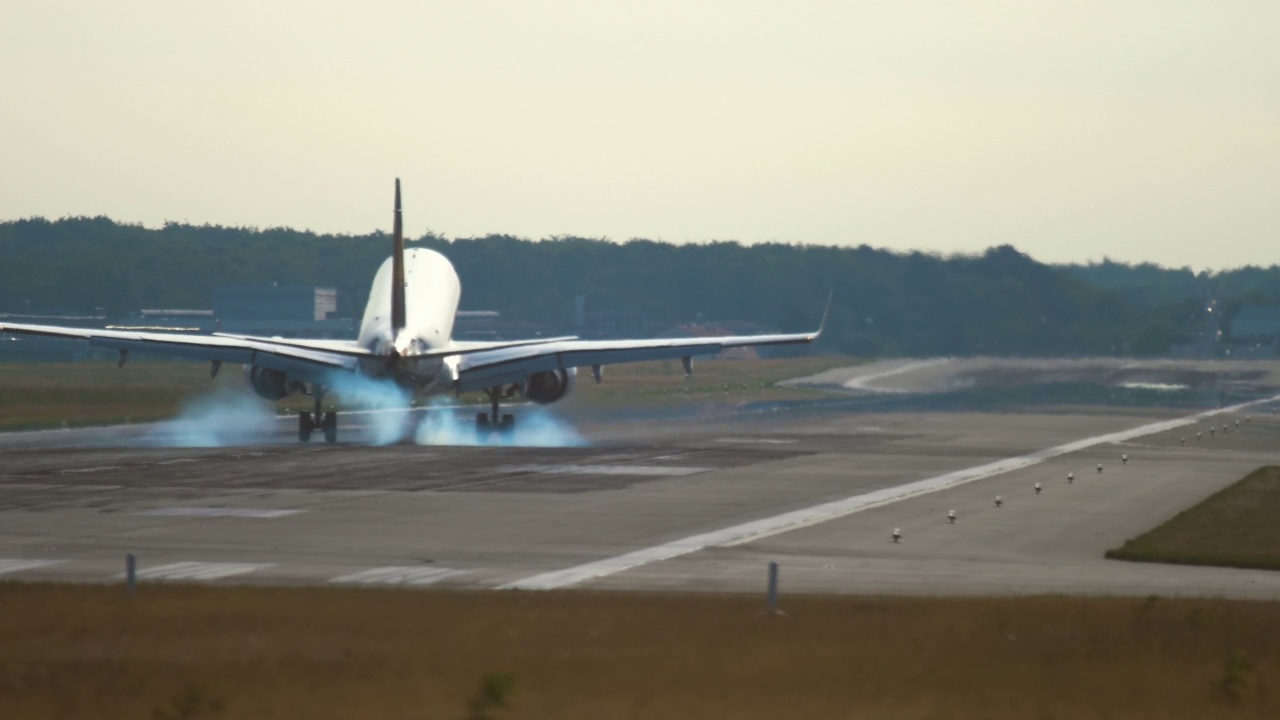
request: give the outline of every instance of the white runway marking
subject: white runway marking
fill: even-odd
[[[433,584],[448,578],[468,573],[470,571],[438,567],[434,568],[389,566],[377,568],[333,578],[328,581],[334,583],[383,584],[422,586]]]
[[[735,444],[793,444],[798,441],[794,439],[758,438],[721,438],[714,441],[718,443]]]
[[[672,466],[620,465],[521,465],[502,468],[498,472],[511,473],[529,473],[563,475],[627,475],[650,476],[681,476],[710,471],[715,468],[706,467]]]
[[[171,508],[161,508],[135,513],[142,516],[189,517],[227,517],[250,518],[275,518],[288,516],[304,512],[300,509],[229,508],[199,507],[173,507]]]
[[[1252,406],[1280,400],[1280,395],[1176,419],[1152,423],[1127,430],[1081,440],[1023,455],[859,495],[680,539],[659,545],[557,571],[543,573],[502,585],[497,589],[521,589],[542,590],[562,588],[643,565],[688,554],[710,547],[736,545],[843,517],[861,511],[1035,465],[1049,459],[1102,444],[1116,443],[1189,425],[1219,414],[1233,412]]]
[[[137,571],[137,579],[156,580],[212,580],[251,572],[274,565],[272,564],[193,562],[178,562]],[[122,573],[116,577],[123,577]]]
[[[101,466],[95,467],[73,469],[69,469],[60,471],[60,474],[66,474],[89,473],[120,469],[120,466]]]
[[[880,393],[896,393],[905,391],[895,388],[870,387],[869,383],[888,377],[894,376],[923,368],[951,362],[951,358],[938,358],[934,359],[907,363],[898,367],[887,370],[853,378],[843,383],[843,387],[849,389]]]
[[[10,559],[0,558],[0,575],[59,564],[65,562],[64,560],[36,560]]]

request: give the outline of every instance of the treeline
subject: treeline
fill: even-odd
[[[1113,263],[1060,267],[1041,264],[1005,245],[980,254],[945,257],[921,253],[894,253],[877,249],[769,244],[746,247],[730,242],[681,246],[635,239],[624,243],[566,237],[532,241],[504,236],[448,240],[428,235],[415,241],[449,256],[463,281],[463,309],[499,310],[508,319],[569,323],[575,295],[586,294],[588,310],[641,310],[652,323],[683,323],[698,318],[747,320],[791,332],[814,327],[830,289],[835,299],[821,349],[857,354],[1160,354],[1197,332],[1203,299],[1216,288],[1237,288],[1232,298],[1280,298],[1280,268],[1248,269],[1215,275]],[[209,307],[213,286],[229,284],[311,284],[337,287],[340,315],[359,317],[373,273],[390,251],[389,235],[323,235],[280,228],[265,230],[171,223],[154,230],[100,218],[34,219],[0,223],[0,312],[103,309],[115,319],[141,307]]]

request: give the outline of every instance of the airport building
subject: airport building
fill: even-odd
[[[1242,305],[1229,323],[1229,334],[1230,342],[1227,352],[1229,356],[1241,359],[1261,359],[1278,357],[1280,348],[1280,305]]]
[[[212,312],[218,331],[235,334],[307,338],[354,339],[359,327],[354,319],[336,317],[337,305],[337,292],[334,288],[273,284],[269,286],[222,286],[214,288]]]

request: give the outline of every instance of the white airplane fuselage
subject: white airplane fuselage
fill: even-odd
[[[402,385],[423,388],[439,376],[443,364],[440,358],[413,358],[418,354],[446,349],[452,344],[451,334],[461,294],[460,281],[452,264],[438,252],[423,248],[408,248],[404,250],[405,304],[405,327],[396,333],[392,323],[392,293],[394,258],[390,257],[381,265],[373,280],[357,339],[358,345],[380,356],[377,361],[363,361],[361,369],[366,374],[377,377],[390,377]]]

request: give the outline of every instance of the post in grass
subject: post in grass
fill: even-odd
[[[771,561],[768,567],[767,606],[767,610],[768,614],[780,614],[778,607],[778,578],[779,570],[778,563]]]
[[[126,554],[126,571],[125,575],[127,596],[131,598],[136,595],[136,556],[132,553]]]

